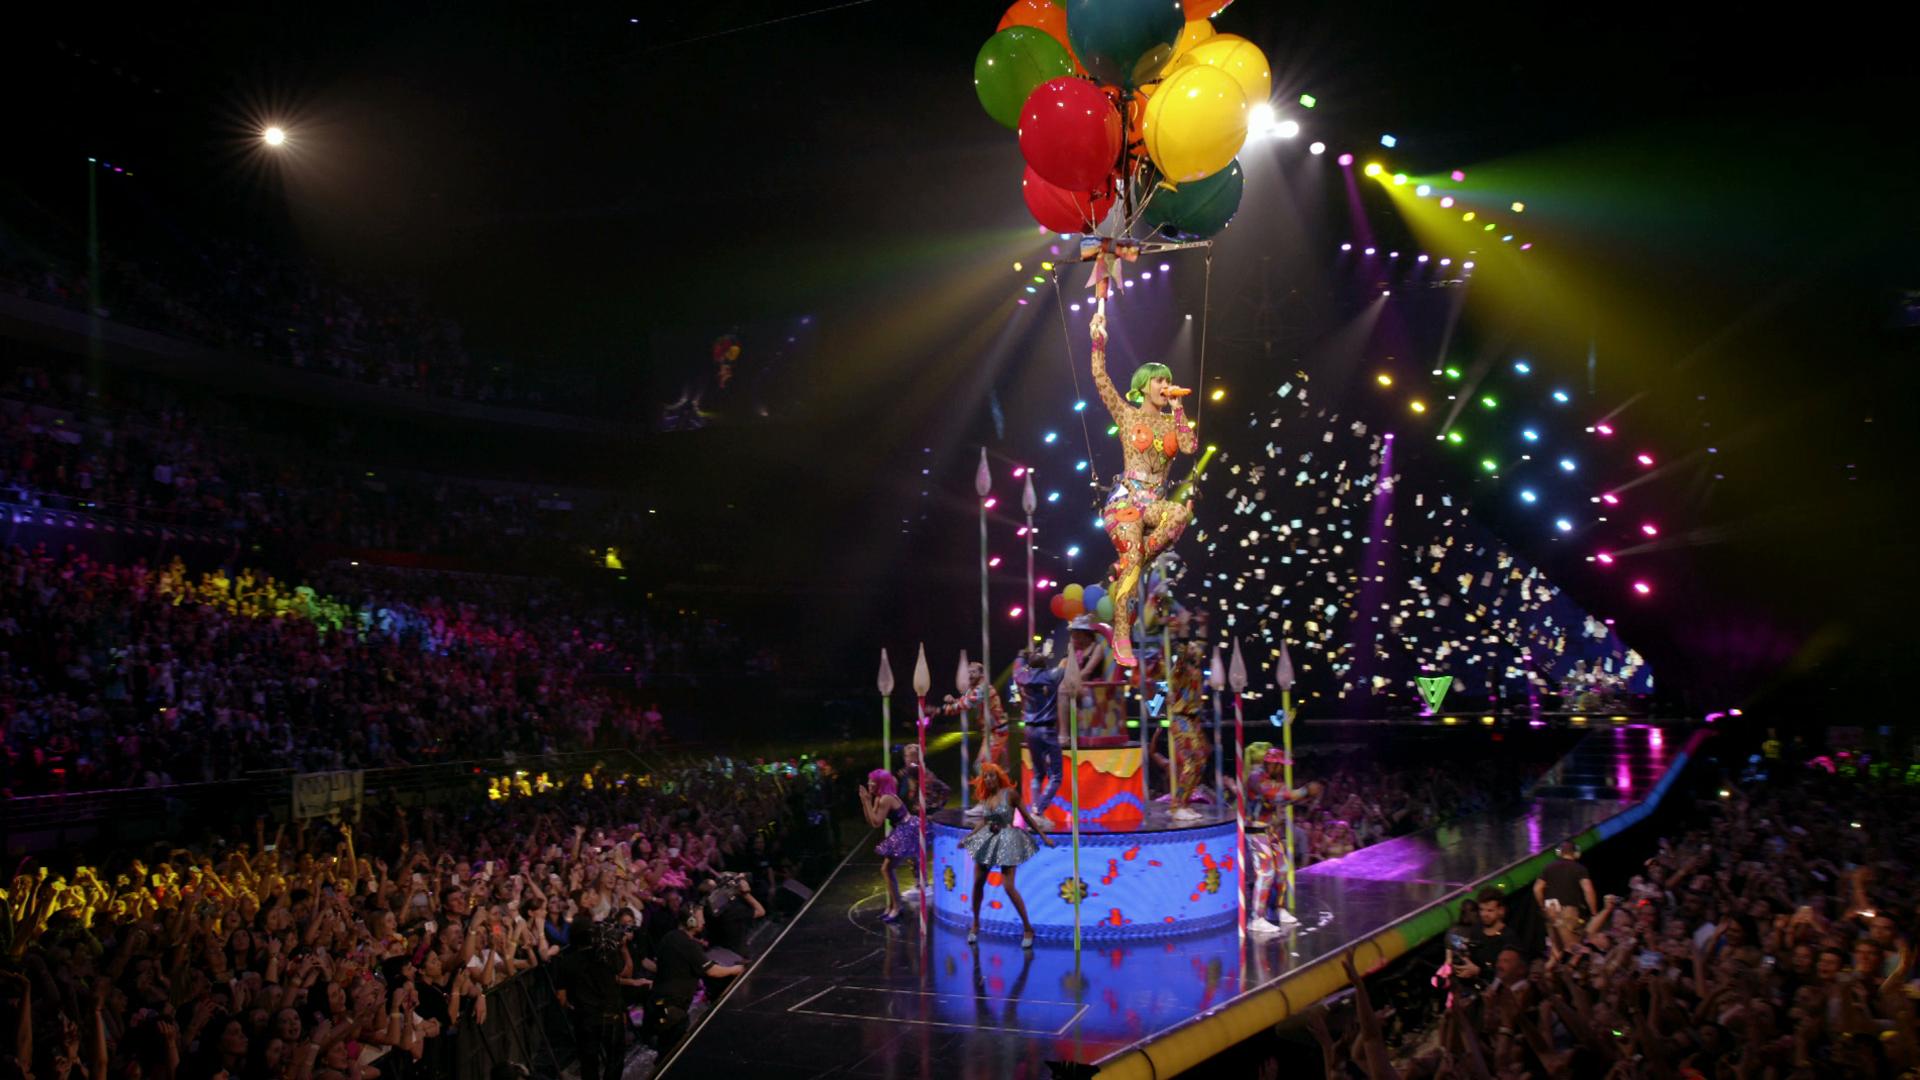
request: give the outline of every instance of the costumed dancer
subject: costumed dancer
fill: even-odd
[[[1113,602],[1113,649],[1115,660],[1124,667],[1137,666],[1130,640],[1133,602],[1145,566],[1175,542],[1192,516],[1191,502],[1175,503],[1166,499],[1169,465],[1178,452],[1196,453],[1198,438],[1178,399],[1191,392],[1172,384],[1170,368],[1155,361],[1141,365],[1133,375],[1124,400],[1105,369],[1107,335],[1105,313],[1100,310],[1091,320],[1093,380],[1118,429],[1123,451],[1124,471],[1116,478],[1103,510],[1104,526],[1116,550],[1108,593]]]
[[[1040,841],[1049,843],[1039,831],[1045,827],[1044,819],[1029,807],[1019,806],[1013,783],[1005,770],[989,762],[973,781],[974,796],[985,807],[982,823],[961,842],[961,847],[973,855],[974,869],[971,899],[972,920],[967,940],[969,944],[977,943],[980,910],[990,871],[997,869],[1001,875],[1003,887],[1023,926],[1022,948],[1032,948],[1034,933],[1024,901],[1016,885],[1016,868],[1036,854]]]
[[[1029,650],[1023,650],[1014,661],[1013,680],[1020,690],[1023,705],[1024,741],[1032,760],[1032,771],[1040,784],[1031,804],[1042,814],[1049,808],[1063,778],[1061,741],[1059,727],[1059,689],[1071,658],[1051,667],[1035,667],[1034,662],[1042,659]]]
[[[961,711],[979,711],[985,702],[985,712],[981,714],[985,731],[975,764],[976,769],[989,761],[1009,770],[1009,721],[1005,707],[986,675],[984,665],[974,660],[968,664],[969,685],[965,694],[957,698],[948,694],[939,710],[942,715],[957,715]]]
[[[1202,728],[1203,698],[1207,665],[1204,644],[1190,641],[1176,649],[1170,682],[1169,696],[1171,775],[1173,779],[1170,816],[1176,821],[1191,821],[1204,816],[1191,804],[1203,778],[1211,745]]]
[[[882,871],[888,890],[888,904],[882,920],[896,922],[902,915],[902,894],[897,881],[897,870],[902,865],[918,868],[920,820],[912,808],[918,805],[919,793],[917,787],[921,773],[917,746],[909,744],[904,749],[907,762],[898,779],[885,769],[873,770],[859,792],[864,816],[871,827],[878,828],[889,821],[893,829],[873,851],[882,858]],[[950,793],[948,786],[937,777],[927,774],[926,806],[929,814],[944,805]]]
[[[1284,815],[1280,812],[1288,803],[1301,801],[1309,795],[1308,789],[1287,790],[1282,781],[1285,758],[1281,749],[1265,741],[1246,745],[1246,789],[1248,858],[1253,874],[1251,906],[1254,916],[1246,926],[1250,933],[1277,933],[1299,921],[1287,910],[1290,899],[1286,892],[1291,846],[1284,835]],[[1277,923],[1266,918],[1267,902],[1272,901],[1277,908]]]

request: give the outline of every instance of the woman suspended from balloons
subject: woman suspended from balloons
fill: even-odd
[[[1134,373],[1124,399],[1105,370],[1106,321],[1103,309],[1091,318],[1093,380],[1118,429],[1123,451],[1124,471],[1116,477],[1102,511],[1104,525],[1117,555],[1110,572],[1113,583],[1107,592],[1113,607],[1113,652],[1116,663],[1130,668],[1138,664],[1131,647],[1132,606],[1144,566],[1175,542],[1192,516],[1192,502],[1176,503],[1166,499],[1171,460],[1180,452],[1194,454],[1198,447],[1197,432],[1185,415],[1180,399],[1191,392],[1172,383],[1170,369],[1156,361],[1141,365]]]

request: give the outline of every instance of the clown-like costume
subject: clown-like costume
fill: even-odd
[[[1253,880],[1251,906],[1254,916],[1247,924],[1248,932],[1275,933],[1298,921],[1288,910],[1287,873],[1291,862],[1284,836],[1285,825],[1284,806],[1307,797],[1306,789],[1288,790],[1283,783],[1285,759],[1281,750],[1265,742],[1255,742],[1246,746],[1245,798],[1247,813],[1248,858]],[[1271,900],[1277,909],[1278,925],[1266,918],[1267,903]]]
[[[1191,642],[1177,650],[1171,676],[1169,705],[1170,727],[1169,749],[1171,757],[1174,788],[1171,799],[1171,816],[1178,820],[1191,820],[1202,815],[1191,807],[1195,792],[1203,779],[1210,744],[1201,727],[1201,715],[1206,665],[1203,647]]]
[[[1009,721],[1004,704],[985,674],[983,666],[977,662],[971,662],[968,668],[970,685],[965,694],[958,698],[948,696],[939,710],[946,715],[955,715],[964,710],[980,715],[982,701],[986,703],[986,713],[983,717],[984,737],[975,762],[976,771],[982,764],[990,762],[1009,770]]]
[[[1118,555],[1110,571],[1113,583],[1108,593],[1113,602],[1113,649],[1115,661],[1126,668],[1136,666],[1130,640],[1133,602],[1144,566],[1176,541],[1191,516],[1190,506],[1166,499],[1170,461],[1180,452],[1194,454],[1198,447],[1197,432],[1186,416],[1178,397],[1186,392],[1170,385],[1170,371],[1163,365],[1151,362],[1137,369],[1124,399],[1107,373],[1105,363],[1107,336],[1104,311],[1091,318],[1092,379],[1118,430],[1123,452],[1124,472],[1116,478],[1103,510],[1103,523]]]

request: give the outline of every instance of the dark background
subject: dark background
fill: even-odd
[[[1056,316],[1043,305],[1016,309],[1008,259],[1034,257],[1014,137],[983,116],[969,87],[971,62],[1000,8],[877,1],[821,11],[813,4],[598,5],[201,6],[180,10],[39,12],[9,36],[7,183],[59,213],[85,220],[84,156],[109,156],[138,174],[102,201],[102,230],[224,229],[316,255],[343,273],[410,279],[463,324],[473,352],[599,374],[637,434],[611,454],[562,454],[549,473],[616,481],[656,503],[701,548],[658,578],[726,605],[835,681],[865,681],[874,648],[927,641],[941,685],[957,648],[978,642],[972,474],[979,448],[1062,475],[1035,433],[1065,424],[1069,385]],[[1527,184],[1528,225],[1550,240],[1585,327],[1490,302],[1471,311],[1466,348],[1526,347],[1542,371],[1585,386],[1587,342],[1603,342],[1592,402],[1605,410],[1632,399],[1632,423],[1672,460],[1716,445],[1714,468],[1681,469],[1656,488],[1669,543],[1645,564],[1663,582],[1659,602],[1637,605],[1491,499],[1494,525],[1648,655],[1663,683],[1696,710],[1742,703],[1779,717],[1884,702],[1899,690],[1916,587],[1908,529],[1917,329],[1896,327],[1902,288],[1918,287],[1909,16],[1793,12],[1267,4],[1240,0],[1215,22],[1267,49],[1281,102],[1307,88],[1320,99],[1305,135],[1363,153],[1392,130],[1396,168],[1481,171]],[[1217,244],[1210,292],[1208,379],[1263,390],[1303,365],[1337,406],[1365,414],[1360,376],[1380,346],[1333,347],[1378,283],[1331,257],[1351,229],[1330,162],[1275,154],[1288,197],[1252,185],[1243,217]],[[785,372],[766,422],[681,436],[641,435],[687,349],[734,327],[795,325],[805,317],[818,334]],[[1176,313],[1202,303],[1192,258],[1154,319],[1135,329],[1140,356],[1179,345]],[[1083,490],[1062,480],[1062,522],[1101,555]],[[267,160],[252,141],[261,121],[285,123],[297,153]],[[1413,339],[1433,333],[1436,304],[1410,296],[1400,314]],[[1463,494],[1474,490],[1459,462],[1422,450],[1401,467],[1455,471]],[[1384,200],[1369,200],[1382,245],[1405,237]],[[996,623],[1003,658],[1019,632]],[[1018,599],[1011,573],[995,594]]]

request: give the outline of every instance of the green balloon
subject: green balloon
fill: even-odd
[[[1018,129],[1022,108],[1035,88],[1049,80],[1074,74],[1074,64],[1065,46],[1043,30],[1026,26],[1013,26],[998,32],[985,43],[976,57],[974,83],[980,102],[991,117],[1006,128]]]
[[[1102,596],[1097,604],[1096,611],[1097,617],[1104,621],[1110,621],[1113,617],[1113,602],[1110,596]]]
[[[1209,177],[1175,186],[1163,182],[1153,189],[1141,216],[1147,225],[1156,229],[1167,239],[1184,242],[1210,238],[1224,229],[1237,211],[1244,189],[1244,175],[1238,160]]]
[[[1174,0],[1070,0],[1067,4],[1069,41],[1078,57],[1097,82],[1122,86],[1131,89],[1152,81],[1168,63],[1185,22],[1182,4]]]

